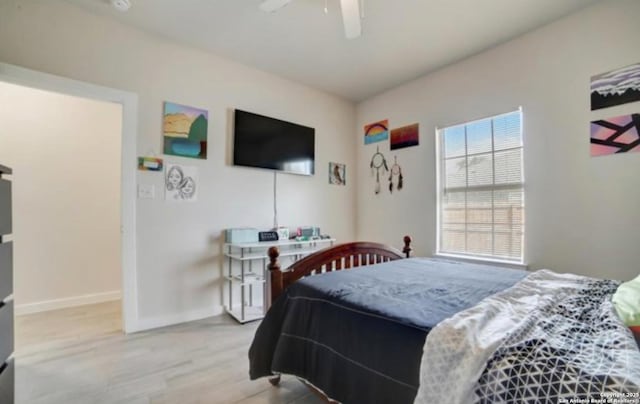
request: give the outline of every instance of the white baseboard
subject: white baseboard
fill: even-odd
[[[32,303],[16,305],[15,308],[15,315],[31,314],[53,310],[80,306],[117,300],[121,299],[121,291],[110,291],[67,298],[57,299]]]
[[[199,320],[214,316],[221,315],[224,311],[222,306],[215,306],[202,310],[197,310],[164,316],[160,316],[143,318],[139,318],[137,322],[131,328],[128,332],[131,333],[144,331],[183,323],[193,321]]]

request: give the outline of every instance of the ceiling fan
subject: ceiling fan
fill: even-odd
[[[361,0],[340,0],[343,20],[345,30],[345,34],[348,39],[353,39],[358,37],[362,34],[361,20],[363,15],[362,12]],[[260,5],[260,9],[266,12],[275,12],[288,4],[293,0],[264,0]]]

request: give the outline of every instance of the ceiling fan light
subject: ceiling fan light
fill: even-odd
[[[262,11],[271,13],[277,11],[290,3],[293,0],[265,0],[259,6]]]
[[[362,34],[361,17],[360,4],[360,0],[340,0],[344,26],[345,34],[348,39],[353,39],[358,37]]]
[[[128,11],[131,8],[131,4],[130,0],[111,0],[111,3],[113,7],[119,11],[124,12]]]

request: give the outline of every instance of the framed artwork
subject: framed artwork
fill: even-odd
[[[335,163],[329,162],[329,184],[340,185],[346,185],[346,165],[344,164]]]
[[[591,146],[591,156],[597,156],[629,152],[640,152],[640,114],[633,114],[629,115],[623,115],[603,120],[598,120],[591,122],[590,140]]]
[[[365,144],[369,144],[386,140],[388,139],[388,126],[389,128],[388,120],[384,120],[370,124],[364,126],[364,138]]]
[[[163,167],[163,159],[159,158],[151,157],[138,157],[138,170],[147,171],[162,171]]]
[[[173,103],[169,102],[164,102],[163,128],[164,146],[164,154],[169,155],[201,159],[206,159],[207,151],[208,112],[205,110]]]
[[[640,101],[640,63],[631,65],[594,76],[591,79],[591,110],[595,110],[637,101]]]
[[[198,174],[197,167],[174,164],[167,164],[165,172],[165,200],[173,202],[190,202],[197,201],[198,187]]]
[[[391,130],[390,150],[392,150],[414,146],[419,145],[419,124],[414,124]]]

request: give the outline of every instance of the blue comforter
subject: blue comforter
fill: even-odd
[[[420,362],[426,335],[439,322],[495,293],[510,287],[527,275],[525,271],[431,259],[413,258],[304,278],[289,287],[270,309],[258,329],[249,353],[251,379],[279,373],[291,374],[305,379],[334,399],[344,403],[412,403],[418,388]]]

